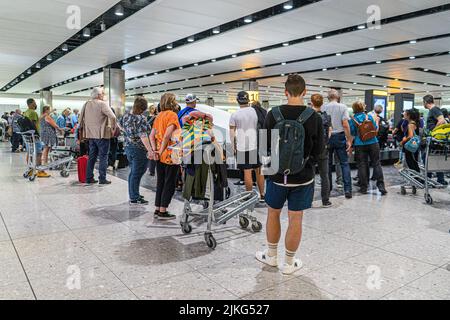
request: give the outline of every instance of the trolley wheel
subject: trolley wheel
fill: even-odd
[[[401,193],[402,195],[406,195],[407,193],[406,189],[403,185],[401,188]]]
[[[23,174],[23,176],[26,180],[27,179],[29,178],[32,173],[32,170],[29,170],[27,171]]]
[[[244,229],[248,228],[248,227],[250,223],[248,218],[244,217],[240,217],[239,219],[239,223],[241,228]]]
[[[263,227],[261,222],[257,221],[254,221],[252,224],[252,228],[253,232],[259,232],[261,231]]]
[[[66,178],[68,178],[70,174],[68,171],[64,170],[60,171],[60,173],[61,177]]]
[[[33,174],[27,178],[30,180],[28,181],[32,182],[36,179],[36,175],[34,174]]]
[[[433,197],[432,199],[431,195],[427,194],[425,196],[426,203],[430,205],[434,204],[433,203]]]
[[[189,224],[183,224],[182,226],[182,230],[184,234],[190,234],[192,231],[193,230],[191,225]]]
[[[415,195],[417,194],[417,189],[414,185],[412,188],[412,194]]]
[[[214,250],[216,248],[217,244],[217,243],[214,237],[211,233],[206,233],[205,236],[205,240],[208,247]]]

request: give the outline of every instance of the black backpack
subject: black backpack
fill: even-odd
[[[329,116],[326,112],[318,112],[322,119],[323,128],[324,132],[324,138],[325,144],[328,144],[329,140],[329,131],[332,126],[331,127],[332,122],[330,114]]]
[[[35,134],[39,134],[39,133],[34,122],[29,119],[29,118],[22,116],[17,120],[17,124],[19,127],[21,132],[23,133],[29,131],[35,131]]]
[[[274,129],[279,131],[278,150],[275,150],[276,154],[275,155],[279,160],[279,168],[278,173],[284,175],[285,177],[298,174],[303,170],[308,160],[305,156],[304,147],[305,137],[306,131],[305,133],[304,123],[316,113],[312,108],[306,108],[302,113],[297,120],[286,120],[283,116],[280,107],[275,107],[272,112],[276,122]]]

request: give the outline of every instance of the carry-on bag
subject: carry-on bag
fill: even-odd
[[[78,181],[79,180],[80,183],[86,183],[87,164],[88,162],[89,157],[87,156],[82,156],[77,159]]]

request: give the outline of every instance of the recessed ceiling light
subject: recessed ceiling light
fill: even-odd
[[[423,83],[423,85],[428,85],[428,83]]]
[[[416,57],[414,56],[410,56],[409,59],[412,60],[416,59]]]
[[[219,34],[221,32],[220,27],[217,27],[213,29],[212,32],[214,34]]]
[[[154,76],[158,75],[158,72],[154,72],[153,75],[156,75]]]
[[[429,70],[430,69],[425,69],[422,71],[428,72]]]
[[[412,40],[408,42],[411,44],[416,44],[417,42],[417,40]]]
[[[359,25],[357,28],[360,30],[362,30],[366,28],[366,25]]]
[[[445,75],[448,77],[450,77],[450,73],[449,73]]]
[[[41,67],[41,64],[39,63],[37,63],[35,67],[38,69],[42,68]]]
[[[97,74],[100,72],[97,70],[93,71]]]
[[[69,49],[67,44],[63,44],[61,48],[62,51],[67,52]]]
[[[171,71],[167,69],[165,72],[168,73]]]
[[[243,69],[240,71],[245,72],[246,72],[246,69]]]
[[[376,75],[371,75],[372,78],[376,78]]]
[[[342,56],[342,53],[336,53],[336,56]]]
[[[51,55],[48,55],[46,58],[47,61],[52,61],[53,59]]]
[[[357,85],[358,83],[357,82],[353,82],[353,85]]]
[[[283,65],[283,66],[287,64],[288,63],[284,62],[280,64]]]
[[[136,56],[135,57],[136,61],[137,60],[141,59],[141,57],[142,56],[138,55]]]
[[[216,75],[212,74],[211,73],[210,77],[214,77]]]
[[[212,59],[211,62],[216,62],[217,60],[216,59]]]
[[[283,8],[286,10],[291,10],[293,7],[293,1],[289,1],[285,3],[284,2]]]
[[[156,51],[155,50],[151,50],[150,53],[151,55],[155,55],[156,53]]]
[[[173,49],[173,44],[172,43],[165,46],[167,47],[165,48],[169,49]]]
[[[106,29],[106,25],[104,21],[102,21],[100,25],[100,28],[103,33]]]
[[[288,42],[284,42],[282,45],[285,47],[289,46],[291,44]]]
[[[83,37],[88,38],[92,35],[91,34],[90,28],[84,28],[83,31]]]
[[[322,71],[327,71],[328,69],[327,68],[323,68]]]
[[[381,64],[383,62],[381,61],[376,61],[376,64]]]
[[[255,49],[254,51],[255,53],[259,53],[262,51],[259,49]]]
[[[196,63],[193,65],[197,67],[197,66],[200,64]]]
[[[115,15],[119,16],[123,16],[124,14],[124,10],[123,6],[119,4],[115,9]]]
[[[316,35],[316,37],[314,38],[318,39],[322,39],[323,37],[323,36],[321,33],[320,35]]]
[[[123,64],[127,64],[128,62],[128,60],[126,59],[122,61]]]
[[[376,49],[373,47],[369,47],[368,49],[369,51],[373,51]]]
[[[22,79],[26,78],[25,77],[23,74],[19,77]]]
[[[237,56],[237,54],[233,54],[232,57],[232,58],[236,58]]]
[[[334,82],[334,80],[332,79],[328,80],[331,82]]]
[[[184,68],[181,66],[180,65],[179,70],[182,70]]]
[[[253,22],[253,17],[252,16],[248,16],[244,18],[244,22],[248,24]]]
[[[187,41],[191,43],[195,41],[195,37],[193,36],[189,36],[191,37],[188,37]]]
[[[283,77],[286,75],[283,73],[280,75]]]

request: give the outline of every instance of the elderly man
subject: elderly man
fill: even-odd
[[[328,144],[329,156],[329,166],[330,190],[332,190],[332,177],[333,155],[335,152],[339,160],[343,175],[345,196],[348,200],[352,198],[352,193],[351,174],[349,162],[349,155],[352,151],[352,146],[353,138],[351,134],[349,122],[350,118],[347,106],[340,103],[340,96],[337,90],[331,89],[328,94],[329,103],[322,107],[322,111],[327,113],[331,117],[332,125],[332,133]]]
[[[110,144],[110,140],[114,135],[114,131],[117,125],[116,117],[109,106],[104,100],[104,92],[103,88],[94,88],[91,95],[91,99],[84,106],[80,114],[79,125],[81,130],[80,137],[82,139],[87,139],[89,142],[89,159],[87,169],[86,182],[89,184],[93,184],[99,182],[99,184],[104,185],[111,184],[111,182],[106,179],[106,173],[108,165],[108,156]],[[99,181],[94,180],[94,167],[98,157],[99,159]]]

